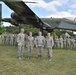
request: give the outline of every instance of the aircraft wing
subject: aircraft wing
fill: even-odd
[[[63,19],[59,18],[61,19],[56,18],[52,19],[54,18],[39,18],[27,5],[22,1],[21,0],[16,2],[17,1],[13,2],[8,0],[4,0],[4,3],[17,14],[20,19],[21,19],[24,24],[30,24],[38,28],[44,28],[46,30],[51,32],[52,30],[56,28],[63,29],[76,30],[76,22],[66,19]],[[12,18],[11,20],[9,19],[5,19],[6,22],[11,22]],[[15,20],[12,22],[16,22],[16,20]]]
[[[47,23],[52,26],[50,27],[53,29],[63,29],[72,30],[76,31],[76,18],[72,17],[68,18],[41,18],[42,21]]]
[[[24,21],[25,24],[30,24],[34,26],[39,28],[44,27],[45,27],[47,31],[51,31],[51,26],[48,24],[42,21],[41,20],[28,6],[22,1],[13,2],[8,0],[4,0],[3,2],[11,9],[18,15],[20,19]]]
[[[13,19],[9,18],[3,18],[5,19],[1,19],[3,20],[1,21],[8,22],[14,25],[15,23],[15,26],[18,26],[17,22],[13,21]]]
[[[68,19],[64,18],[63,18],[60,23],[58,27],[58,28],[65,29],[72,30],[76,31],[76,23],[75,19],[73,20]]]

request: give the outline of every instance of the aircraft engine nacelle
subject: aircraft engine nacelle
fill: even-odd
[[[12,19],[11,20],[11,24],[16,25],[14,26],[18,26],[18,22],[16,20]]]
[[[13,22],[20,24],[18,23],[22,24],[25,24],[16,13],[12,12],[14,13],[11,13],[12,22],[15,23]]]
[[[11,18],[14,19],[19,20],[20,19],[18,15],[17,14],[13,12],[12,14],[11,12]]]

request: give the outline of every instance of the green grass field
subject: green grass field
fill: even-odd
[[[64,50],[64,49],[62,50],[58,49],[60,50],[53,49],[53,56],[52,61],[48,61],[47,57],[46,50],[44,50],[43,57],[41,60],[37,58],[37,53],[35,48],[33,51],[33,55],[31,59],[29,60],[27,57],[26,53],[26,49],[25,48],[24,56],[23,60],[19,60],[17,56],[17,47],[9,46],[4,46],[0,45],[0,75],[76,75],[76,50]]]

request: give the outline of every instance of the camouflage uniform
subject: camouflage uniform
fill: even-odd
[[[17,46],[17,34],[14,34],[13,41],[14,46]]]
[[[63,38],[61,37],[59,38],[60,48],[63,48]]]
[[[45,45],[47,52],[49,60],[50,59],[52,58],[52,48],[54,44],[53,38],[51,37],[46,37],[45,40]]]
[[[14,39],[14,35],[12,33],[10,36],[10,45],[13,45]]]
[[[70,38],[68,36],[66,39],[66,48],[68,48],[69,50],[70,46]]]
[[[35,41],[37,49],[38,57],[41,59],[43,51],[43,49],[45,42],[45,38],[42,36],[37,36],[35,39]]]
[[[4,44],[4,34],[2,34],[1,37],[1,43]]]
[[[29,59],[31,57],[33,48],[34,46],[34,37],[32,37],[28,36],[26,40],[26,44],[28,57]]]
[[[6,34],[5,37],[5,44],[8,45],[9,45],[9,34]]]
[[[73,37],[71,37],[70,43],[71,49],[75,49],[75,41]]]
[[[19,33],[17,36],[18,49],[18,55],[20,59],[23,57],[24,48],[25,42],[25,35],[23,33]]]
[[[66,48],[66,37],[64,37],[63,42],[63,46],[65,50]]]
[[[58,48],[59,46],[59,39],[57,35],[55,38],[55,48]]]

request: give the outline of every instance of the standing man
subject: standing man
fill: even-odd
[[[43,49],[44,48],[45,40],[44,35],[43,37],[41,32],[40,31],[38,35],[35,39],[36,47],[37,48],[38,56],[41,60],[42,57]]]
[[[70,37],[67,37],[66,40],[66,48],[69,49],[70,47]]]
[[[17,34],[14,34],[14,40],[13,38],[14,44],[14,46],[17,46]]]
[[[55,38],[55,48],[58,48],[59,46],[59,39],[57,35]]]
[[[63,42],[64,49],[66,49],[66,37],[64,37]]]
[[[18,56],[20,60],[23,56],[23,52],[24,50],[25,40],[24,29],[22,27],[21,31],[17,36],[18,49]]]
[[[1,41],[4,46],[4,34],[2,34],[1,37]]]
[[[30,60],[32,53],[32,52],[34,45],[34,37],[32,36],[32,32],[30,32],[29,35],[26,40],[26,44],[28,57]]]
[[[61,50],[63,47],[63,39],[61,35],[59,39],[60,46]]]
[[[51,33],[48,33],[46,38],[45,41],[45,45],[47,52],[49,61],[51,61],[52,55],[52,48],[54,45],[53,37],[49,34]]]
[[[9,34],[6,34],[6,43],[4,44],[9,45]]]
[[[75,39],[72,37],[71,36],[70,43],[71,49],[75,49]]]
[[[13,42],[14,38],[14,34],[10,34],[10,45],[13,46],[14,40]]]

